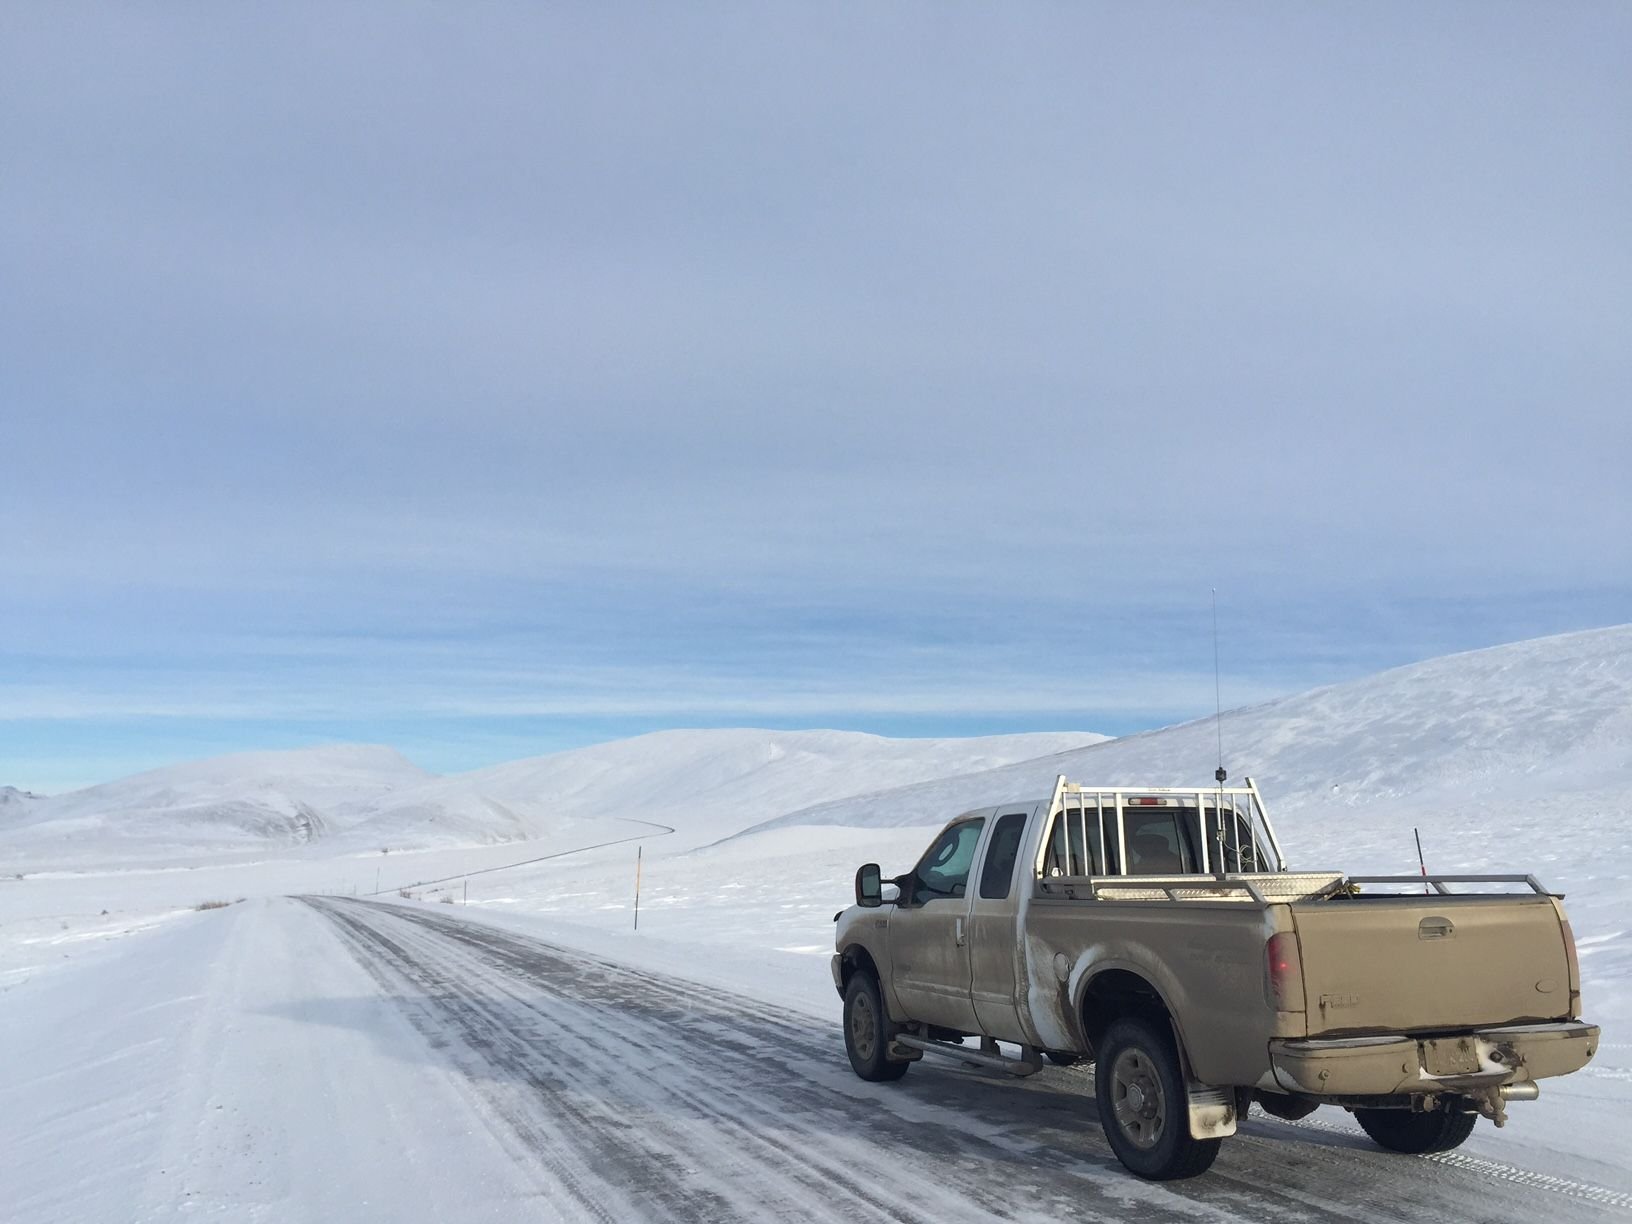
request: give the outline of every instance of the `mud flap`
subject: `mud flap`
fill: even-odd
[[[1197,1140],[1215,1139],[1235,1135],[1237,1127],[1238,1110],[1237,1094],[1233,1088],[1206,1086],[1190,1080],[1187,1084],[1189,1127],[1191,1136]]]
[[[1190,1135],[1199,1140],[1229,1137],[1236,1133],[1238,1115],[1243,1115],[1249,1106],[1250,1095],[1237,1093],[1237,1089],[1204,1085],[1193,1079],[1184,1044],[1176,1023],[1169,1017],[1173,1040],[1186,1081]]]

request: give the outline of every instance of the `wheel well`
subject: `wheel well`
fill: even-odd
[[[1089,982],[1082,1001],[1082,1020],[1084,1035],[1091,1051],[1097,1050],[1113,1020],[1128,1016],[1146,1019],[1156,1024],[1162,1032],[1172,1032],[1172,1017],[1159,993],[1149,982],[1137,974],[1127,970],[1113,969],[1098,974]]]
[[[865,971],[871,973],[876,980],[881,980],[874,960],[865,948],[858,945],[852,945],[841,954],[841,988],[846,987],[857,971]]]

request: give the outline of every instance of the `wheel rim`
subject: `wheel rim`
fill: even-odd
[[[1122,1051],[1115,1060],[1112,1069],[1112,1102],[1116,1123],[1123,1134],[1139,1149],[1150,1149],[1160,1140],[1165,1126],[1166,1104],[1160,1078],[1152,1062],[1142,1050],[1131,1048]]]
[[[858,1057],[865,1060],[871,1057],[876,1039],[876,1024],[870,1000],[864,992],[858,992],[852,999],[849,1028],[852,1045]]]

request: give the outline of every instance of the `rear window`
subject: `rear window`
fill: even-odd
[[[1119,866],[1115,809],[1108,806],[1103,809],[1069,807],[1056,814],[1045,847],[1042,868],[1043,876],[1126,875],[1171,875],[1200,873],[1202,859],[1195,807],[1125,805],[1124,836],[1129,865],[1125,871]],[[1221,828],[1215,807],[1205,808],[1211,835],[1209,867],[1217,871],[1221,855],[1223,870],[1230,873],[1272,870],[1271,861],[1254,840],[1247,820],[1237,817],[1232,824],[1230,811],[1226,808]]]
[[[1133,808],[1125,810],[1124,836],[1129,865],[1125,875],[1169,875],[1199,871],[1199,857],[1192,852],[1191,839],[1181,835],[1178,820],[1180,811],[1188,818],[1185,822],[1187,833],[1194,820],[1194,809]]]

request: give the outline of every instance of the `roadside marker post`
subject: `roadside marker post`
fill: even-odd
[[[634,929],[638,932],[639,905],[641,881],[642,847],[637,846],[637,858],[634,907]]]

